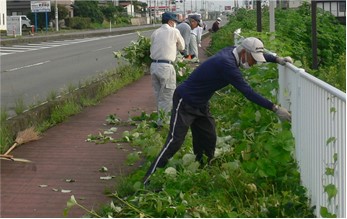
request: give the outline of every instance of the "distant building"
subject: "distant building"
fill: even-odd
[[[0,0],[1,3],[6,2],[8,7],[4,7],[7,12],[7,16],[16,15],[26,15],[30,13],[31,13],[31,0],[5,0],[7,1]],[[69,17],[73,17],[73,10],[71,6],[72,5],[74,4],[74,0],[58,0],[58,2],[56,2],[60,5],[63,5],[68,9],[69,13]],[[54,6],[56,1],[57,0],[50,0],[51,4],[51,6]],[[1,4],[1,9],[3,8]]]
[[[8,16],[15,15],[26,15],[31,12],[31,1],[29,0],[16,1],[14,0],[7,0],[7,14]]]
[[[6,10],[7,6],[6,1],[0,1],[0,31],[3,30],[7,30],[7,26],[6,22],[7,12]]]
[[[346,1],[344,0],[317,0],[317,7],[329,12],[338,19],[341,23],[346,24]]]
[[[322,9],[325,11],[329,12],[339,20],[342,24],[346,24],[346,1],[344,0],[315,0],[317,3],[317,7]],[[303,2],[307,2],[310,3],[313,1],[309,0],[298,0],[294,1],[290,0],[276,0],[276,6],[279,8],[296,8],[300,6]]]

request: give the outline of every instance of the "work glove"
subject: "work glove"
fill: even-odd
[[[281,121],[287,121],[291,122],[291,115],[288,111],[288,110],[283,107],[275,105],[273,110],[277,115]]]
[[[293,63],[293,61],[291,57],[287,56],[288,57],[280,58],[282,57],[277,57],[276,60],[277,63],[281,65],[285,65],[287,62],[292,63]]]

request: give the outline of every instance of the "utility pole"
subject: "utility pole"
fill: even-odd
[[[262,25],[261,18],[262,20],[261,15],[261,0],[257,0],[256,4],[257,10],[256,8],[257,12],[257,32],[261,32],[262,30]]]
[[[275,32],[275,12],[274,14],[275,4],[277,2],[273,1],[270,1],[269,4],[269,10],[270,26],[269,24],[270,28],[270,32]]]
[[[56,31],[59,31],[59,24],[58,11],[57,0],[55,0],[55,21]]]
[[[311,4],[312,8],[311,10],[312,28],[312,64],[312,69],[318,69],[317,49],[317,27],[316,20],[317,4],[316,0],[312,0]]]
[[[133,13],[133,1],[131,0],[131,6],[130,4],[131,8],[131,16],[133,17],[134,16]]]

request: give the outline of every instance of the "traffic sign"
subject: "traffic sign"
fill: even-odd
[[[48,0],[44,0],[46,1],[31,1],[31,12],[35,13],[40,12],[51,12],[51,2]]]

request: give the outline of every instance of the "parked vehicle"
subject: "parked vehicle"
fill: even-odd
[[[31,20],[25,15],[17,15],[13,16],[7,16],[10,17],[20,17],[21,20],[22,30],[27,30],[27,29],[32,27],[31,22]]]

